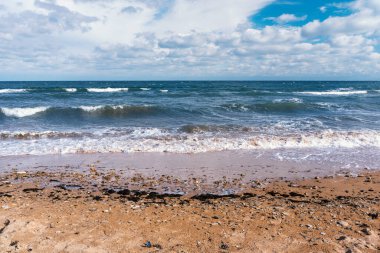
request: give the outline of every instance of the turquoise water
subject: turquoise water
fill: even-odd
[[[159,82],[0,82],[0,155],[43,154],[95,152],[138,152],[143,151],[188,153],[223,150],[295,148],[335,148],[380,147],[380,82],[235,82],[231,81],[215,82],[210,81],[200,82]]]

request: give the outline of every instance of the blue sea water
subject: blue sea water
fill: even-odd
[[[111,152],[167,152],[188,153],[227,150],[306,148],[356,148],[371,147],[380,148],[380,82],[321,82],[221,81],[187,81],[93,82],[0,82],[0,156],[12,155]]]

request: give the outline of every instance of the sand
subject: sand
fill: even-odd
[[[90,167],[88,173],[73,172],[59,173],[12,171],[1,175],[0,180],[0,252],[380,252],[380,173],[375,171],[335,176],[318,177],[309,179],[275,180],[258,180],[245,182],[235,179],[213,182],[203,182],[202,178],[178,179],[167,176],[156,178],[135,175],[122,185],[118,173],[101,173],[98,168]],[[161,184],[181,189],[177,192],[167,192],[165,187],[158,187]],[[234,190],[209,194],[208,189],[233,189]],[[186,194],[181,194],[184,186]]]

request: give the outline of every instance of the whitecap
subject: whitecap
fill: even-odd
[[[128,88],[113,88],[109,87],[107,88],[87,88],[87,91],[90,92],[95,92],[99,93],[106,92],[112,93],[113,92],[126,92],[130,89]]]
[[[75,92],[78,90],[75,88],[65,88],[63,89],[67,92]]]
[[[152,89],[150,88],[140,88],[140,90],[144,91],[148,91]]]
[[[296,92],[297,94],[314,95],[324,96],[325,95],[342,96],[353,95],[366,94],[369,92],[365,90],[341,90],[337,89],[339,90],[321,91],[312,91]]]
[[[15,117],[25,117],[34,115],[41,112],[45,111],[50,107],[35,107],[31,108],[1,108],[1,110],[6,116]]]
[[[303,103],[303,100],[299,98],[292,98],[288,99],[276,99],[272,102],[277,103],[281,103],[285,102],[290,103]]]
[[[105,107],[101,105],[99,106],[80,106],[79,108],[83,110],[88,112],[92,112],[102,108]]]
[[[165,93],[169,92],[168,91],[167,89],[161,89],[160,92]]]
[[[25,89],[0,89],[0,94],[3,93],[3,94],[8,93],[18,93],[27,92],[27,90]]]

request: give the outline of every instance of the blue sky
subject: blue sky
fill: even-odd
[[[272,80],[380,80],[380,0],[233,0],[69,0],[25,0],[21,1],[9,1],[0,4],[0,80],[159,80],[198,79]]]
[[[269,5],[265,7],[256,14],[251,17],[252,22],[258,27],[263,27],[269,25],[276,25],[275,21],[269,18],[275,17],[279,17],[285,13],[294,15],[297,17],[305,17],[305,19],[293,22],[290,24],[296,26],[301,26],[306,24],[314,20],[318,20],[322,21],[325,20],[331,16],[347,16],[352,14],[352,10],[347,5],[353,1],[351,0],[338,0],[334,1],[318,0],[283,0],[281,1],[276,1]]]

